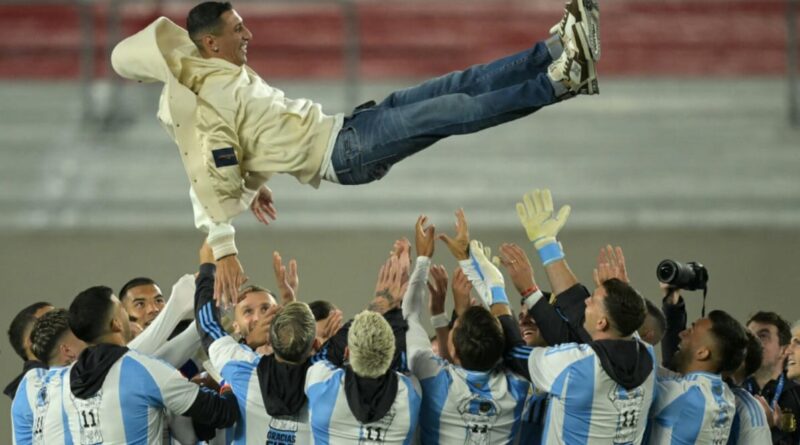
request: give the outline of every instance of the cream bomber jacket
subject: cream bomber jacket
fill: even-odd
[[[302,183],[318,187],[321,179],[320,170],[341,126],[342,115],[328,116],[322,112],[320,105],[306,99],[288,99],[281,90],[271,87],[247,66],[237,66],[219,58],[202,58],[184,29],[163,16],[141,31],[125,39],[114,48],[111,59],[114,70],[122,77],[143,82],[163,82],[164,86],[159,102],[158,119],[176,143],[191,184],[190,194],[194,210],[196,227],[208,232],[208,241],[217,259],[237,252],[234,240],[233,218],[249,208],[258,188],[275,173],[289,173]]]

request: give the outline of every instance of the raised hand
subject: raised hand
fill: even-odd
[[[320,344],[324,344],[329,339],[335,335],[341,328],[343,324],[343,315],[342,310],[336,309],[331,311],[326,319],[317,322],[317,336],[320,340]]]
[[[445,302],[447,294],[448,278],[449,278],[446,269],[441,265],[433,265],[430,270],[430,273],[432,280],[427,283],[430,294],[429,305],[429,312],[431,315],[440,314],[445,311]]]
[[[552,196],[549,189],[536,189],[523,196],[523,202],[516,203],[516,208],[520,221],[525,229],[529,240],[533,242],[535,247],[539,252],[542,262],[546,265],[563,257],[563,253],[557,243],[556,236],[563,227],[572,209],[568,205],[562,206],[555,217]]]
[[[396,256],[391,256],[381,268],[379,272],[378,279],[375,290],[375,296],[369,306],[369,309],[383,314],[392,309],[398,307],[402,301],[402,293],[409,283],[403,283],[403,268],[400,264],[400,259]]]
[[[470,281],[459,266],[455,270],[452,284],[452,288],[454,303],[454,308],[458,317],[471,306],[471,297],[470,295],[473,287]]]
[[[238,301],[238,291],[241,285],[245,283],[248,279],[245,275],[242,267],[237,255],[229,255],[216,261],[216,274],[214,296],[218,306],[227,307],[231,304],[236,304]]]
[[[433,256],[435,244],[435,225],[426,226],[428,220],[427,216],[421,215],[418,219],[415,228],[415,244],[418,256],[422,256],[430,258]]]
[[[460,261],[465,260],[469,258],[469,233],[466,218],[463,209],[460,209],[455,212],[456,218],[456,234],[453,239],[446,234],[439,235],[439,239],[445,242],[448,248],[456,259]]]
[[[594,269],[593,274],[595,285],[599,287],[604,281],[614,278],[629,284],[629,280],[627,272],[624,255],[621,247],[612,248],[610,244],[600,250],[597,261],[597,267]]]
[[[265,185],[262,185],[258,190],[255,197],[251,203],[250,207],[257,220],[266,225],[269,225],[270,219],[275,220],[277,219],[277,211],[274,205],[273,196],[271,189]]]
[[[297,263],[295,259],[290,260],[288,264],[288,269],[283,263],[279,252],[275,251],[273,254],[273,269],[279,290],[282,305],[288,304],[289,302],[296,301],[299,284],[299,279],[297,269]]]
[[[528,292],[537,287],[535,282],[534,275],[529,259],[522,248],[515,244],[503,243],[500,248],[499,262],[506,268],[517,291],[521,294]]]

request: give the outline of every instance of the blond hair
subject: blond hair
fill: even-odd
[[[306,303],[298,302],[291,302],[279,310],[270,328],[270,338],[273,350],[277,356],[286,361],[296,363],[302,362],[309,354],[316,336],[316,323],[312,312]]]
[[[381,314],[366,310],[356,315],[348,332],[349,363],[353,370],[359,377],[376,378],[386,373],[390,366],[395,353],[395,341],[394,334],[389,324]]]

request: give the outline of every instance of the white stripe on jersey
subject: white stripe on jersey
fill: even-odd
[[[554,347],[532,349],[528,363],[533,385],[550,394],[542,439],[542,444],[629,443],[640,443],[644,436],[647,415],[654,398],[656,379],[655,372],[651,373],[642,385],[627,391],[609,377],[591,346],[586,344],[569,343]],[[653,356],[652,346],[647,345],[648,352]]]
[[[397,373],[398,385],[395,401],[387,414],[382,418],[369,424],[363,424],[356,420],[349,407],[344,387],[345,373],[344,369],[334,367],[331,363],[323,360],[312,365],[308,372],[306,382],[306,394],[309,400],[310,418],[315,445],[324,445],[379,444],[384,445],[397,444],[410,445],[416,429],[421,401],[419,386],[415,379]]]
[[[448,363],[436,356],[429,349],[416,352],[412,361],[412,373],[419,378],[423,391],[423,397],[420,421],[420,435],[422,443],[451,444],[479,443],[506,444],[512,443],[519,430],[521,417],[530,386],[529,382],[513,373],[499,369],[488,372],[469,371]]]
[[[36,416],[42,419],[42,427],[40,435],[34,438],[34,444],[73,445],[72,437],[68,429],[66,429],[67,422],[66,415],[62,401],[63,391],[62,383],[65,375],[69,372],[70,367],[58,367],[49,369],[45,377],[45,382],[36,410]]]
[[[75,398],[70,389],[70,373],[66,372],[63,379],[62,396],[72,438],[76,444],[102,443],[106,445],[139,444],[159,443],[162,437],[166,411],[181,415],[190,408],[197,396],[200,387],[187,381],[175,368],[164,362],[132,350],[130,350],[111,366],[99,392],[88,399]]]
[[[14,444],[28,444],[32,443],[34,431],[41,426],[35,426],[35,417],[34,412],[36,404],[36,400],[44,383],[44,379],[47,369],[43,368],[34,368],[26,372],[18,387],[13,400],[11,409],[12,431],[12,440]]]
[[[719,375],[703,372],[693,372],[682,376],[659,369],[658,382],[658,396],[651,411],[650,422],[649,444],[722,444],[727,441],[735,412],[735,402],[734,395]]]
[[[236,396],[241,416],[234,429],[234,444],[262,444],[279,445],[310,444],[312,435],[309,420],[308,403],[301,409],[296,417],[287,418],[274,418],[269,415],[264,404],[257,372],[260,356],[254,353],[249,347],[239,344],[231,337],[226,335],[213,342],[209,348],[209,356],[215,369],[221,369],[221,375],[230,386]]]
[[[735,397],[736,413],[731,427],[731,431],[727,445],[770,445],[772,442],[771,432],[767,420],[766,415],[760,403],[748,392],[742,388],[731,388]]]

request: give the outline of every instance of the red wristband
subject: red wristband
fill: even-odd
[[[533,294],[534,293],[539,290],[538,286],[534,285],[519,294],[523,297],[521,298],[526,298]]]

